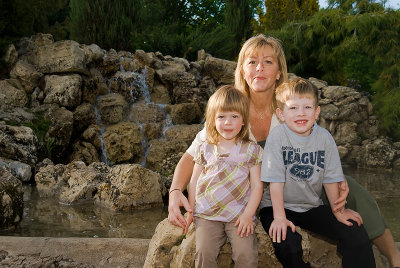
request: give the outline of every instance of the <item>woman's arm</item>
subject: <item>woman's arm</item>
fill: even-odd
[[[193,170],[189,186],[188,194],[189,204],[191,210],[188,214],[187,221],[186,225],[183,231],[183,233],[187,233],[188,229],[190,225],[193,221],[193,216],[195,204],[196,191],[198,179],[204,167],[198,164],[195,164]]]
[[[193,158],[189,153],[185,152],[179,161],[175,169],[172,183],[170,189],[169,198],[168,213],[168,221],[173,224],[182,228],[185,229],[187,223],[181,212],[180,207],[184,207],[188,211],[192,211],[189,205],[187,198],[183,195],[182,191],[187,185],[191,177],[194,165]]]

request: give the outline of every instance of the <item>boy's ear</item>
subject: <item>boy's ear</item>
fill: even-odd
[[[276,111],[276,115],[277,115],[279,120],[283,122],[284,122],[284,118],[283,111],[279,108],[277,108]]]
[[[320,112],[320,107],[319,105],[316,109],[315,116],[315,120],[319,120],[318,119]]]

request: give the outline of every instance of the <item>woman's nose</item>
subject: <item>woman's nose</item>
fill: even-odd
[[[263,64],[260,62],[257,66],[257,71],[263,71]]]

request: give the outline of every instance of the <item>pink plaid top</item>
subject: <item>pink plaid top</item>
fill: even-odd
[[[205,166],[197,181],[195,210],[193,215],[209,220],[227,222],[235,221],[244,210],[249,198],[250,192],[249,167],[261,163],[262,155],[262,148],[254,142],[250,142],[244,143],[239,141],[237,145],[232,147],[229,153],[221,154],[217,153],[217,146],[204,142],[197,148],[194,160],[197,164]]]

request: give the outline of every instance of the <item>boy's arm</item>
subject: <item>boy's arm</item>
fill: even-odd
[[[272,222],[269,230],[269,234],[273,241],[273,242],[281,243],[281,236],[284,241],[286,238],[287,226],[291,227],[292,231],[295,232],[295,226],[291,221],[287,220],[284,208],[284,203],[283,194],[285,182],[270,182],[270,193],[273,210],[273,214],[274,218],[273,222]]]
[[[261,164],[257,164],[249,168],[250,174],[250,194],[248,202],[243,212],[235,223],[235,226],[238,226],[237,234],[243,237],[244,235],[248,236],[251,232],[252,235],[254,232],[253,217],[256,211],[261,200],[262,195],[263,191],[263,184],[260,179],[261,168]]]
[[[204,167],[198,164],[196,162],[193,169],[193,171],[189,185],[188,193],[188,197],[189,205],[191,209],[191,211],[187,213],[188,216],[186,220],[186,225],[183,231],[183,233],[187,233],[189,227],[193,220],[193,217],[195,202],[196,191],[197,181]]]
[[[339,222],[341,222],[346,225],[348,226],[352,226],[353,224],[348,220],[352,220],[354,221],[360,226],[363,222],[361,217],[360,214],[350,209],[345,209],[342,211],[335,211],[335,201],[339,196],[339,183],[325,183],[323,185],[330,204],[333,213]]]

